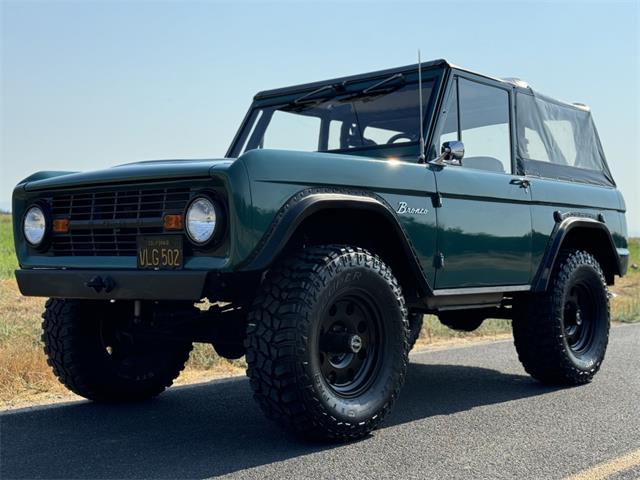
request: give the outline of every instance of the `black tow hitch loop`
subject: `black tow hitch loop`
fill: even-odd
[[[105,293],[110,293],[115,287],[115,282],[112,278],[108,276],[104,277],[104,279],[100,276],[95,276],[85,283],[85,286],[94,289],[98,294],[104,290]]]

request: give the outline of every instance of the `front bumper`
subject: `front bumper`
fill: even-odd
[[[188,270],[170,271],[124,270],[18,269],[15,273],[20,292],[26,296],[84,299],[159,300],[174,300],[197,301],[203,298],[203,293],[209,272]]]

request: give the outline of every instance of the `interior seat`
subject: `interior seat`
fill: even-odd
[[[504,164],[499,160],[497,158],[485,156],[477,156],[475,157],[468,157],[463,158],[463,166],[465,167],[482,170],[500,173],[505,173]]]

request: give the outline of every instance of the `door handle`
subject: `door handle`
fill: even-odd
[[[519,179],[512,179],[510,182],[511,185],[517,185],[523,188],[527,189],[530,185],[530,181],[527,179],[521,178],[517,178]]]

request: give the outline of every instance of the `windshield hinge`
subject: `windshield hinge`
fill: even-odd
[[[440,269],[444,268],[445,261],[445,257],[443,253],[439,251],[434,257],[434,261],[433,265],[435,269]]]

